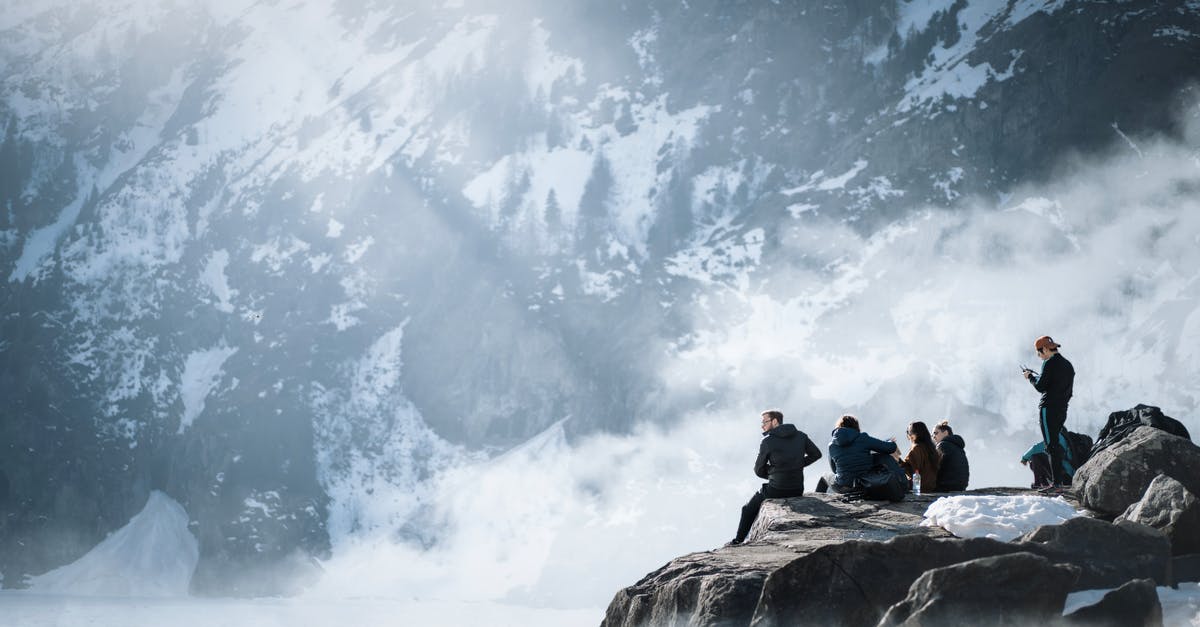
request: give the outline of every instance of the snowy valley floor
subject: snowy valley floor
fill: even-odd
[[[476,603],[445,601],[413,601],[365,598],[351,599],[241,599],[188,597],[166,598],[90,597],[35,594],[5,591],[0,593],[0,627],[144,627],[170,625],[174,627],[289,627],[335,625],[419,626],[424,625],[479,625],[548,627],[595,626],[603,619],[604,609],[566,610],[521,607],[496,603]]]
[[[0,627],[132,627],[170,625],[181,627],[290,627],[343,624],[352,625],[442,625],[551,626],[598,625],[603,617],[603,609],[563,610],[521,607],[494,603],[473,603],[442,601],[425,602],[384,599],[343,599],[339,600],[279,599],[141,598],[90,597],[33,594],[5,591],[0,593]],[[1165,627],[1200,627],[1200,583],[1185,583],[1174,589],[1163,587],[1158,588]],[[1066,613],[1098,601],[1105,591],[1089,591],[1068,595]]]

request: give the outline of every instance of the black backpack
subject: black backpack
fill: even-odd
[[[1068,431],[1064,430],[1066,435],[1069,451],[1068,449],[1069,460],[1074,469],[1077,470],[1089,459],[1092,451],[1093,441],[1091,437],[1085,434]]]
[[[863,498],[870,500],[883,500],[897,502],[904,500],[905,482],[900,479],[897,474],[882,464],[878,464],[857,480],[858,487],[862,490]]]

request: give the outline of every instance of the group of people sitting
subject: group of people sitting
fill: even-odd
[[[817,485],[816,491],[822,493],[832,490],[843,493],[860,490],[860,480],[867,472],[880,465],[894,472],[903,472],[909,488],[913,487],[913,475],[920,475],[920,490],[928,492],[965,490],[969,480],[969,463],[966,456],[964,439],[954,433],[947,420],[935,425],[932,434],[924,422],[914,421],[909,424],[906,433],[910,443],[909,451],[902,457],[894,438],[885,441],[877,439],[862,431],[857,417],[844,414],[838,421],[828,448],[832,472],[823,476]]]
[[[969,464],[964,450],[965,441],[954,432],[946,420],[936,425],[932,434],[923,422],[915,421],[909,424],[907,433],[911,446],[903,458],[894,439],[879,440],[863,431],[856,416],[844,415],[838,419],[828,447],[831,472],[822,476],[816,487],[816,492],[861,493],[863,477],[881,466],[898,477],[903,476],[911,488],[913,475],[919,473],[922,491],[960,491],[966,489],[969,479]],[[743,506],[739,526],[731,545],[741,544],[745,539],[765,499],[802,496],[804,491],[804,468],[822,458],[821,451],[806,434],[791,424],[784,424],[782,411],[770,410],[762,413],[762,440],[754,468],[756,475],[769,481]]]

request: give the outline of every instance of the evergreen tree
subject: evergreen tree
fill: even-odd
[[[556,196],[555,190],[552,187],[548,192],[545,200],[544,217],[545,222],[548,231],[552,237],[556,237],[562,232],[562,212]]]
[[[591,173],[580,201],[578,226],[580,247],[588,251],[600,247],[605,241],[609,226],[609,202],[615,185],[608,160],[601,152],[597,152]]]

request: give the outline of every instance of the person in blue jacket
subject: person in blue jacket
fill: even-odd
[[[816,492],[823,493],[831,489],[837,492],[849,492],[857,489],[856,481],[880,462],[891,467],[896,465],[890,455],[898,450],[893,438],[886,441],[877,439],[861,431],[857,418],[851,415],[843,415],[838,421],[828,448],[830,463],[832,472],[822,477],[816,487]]]
[[[1054,476],[1051,465],[1052,461],[1050,456],[1046,451],[1045,443],[1039,440],[1029,448],[1021,457],[1021,464],[1029,466],[1035,478],[1030,488],[1041,489],[1053,484]],[[1070,485],[1076,470],[1072,453],[1066,431],[1059,431],[1058,442],[1064,451],[1064,455],[1061,463],[1060,473],[1065,479],[1064,485]]]

